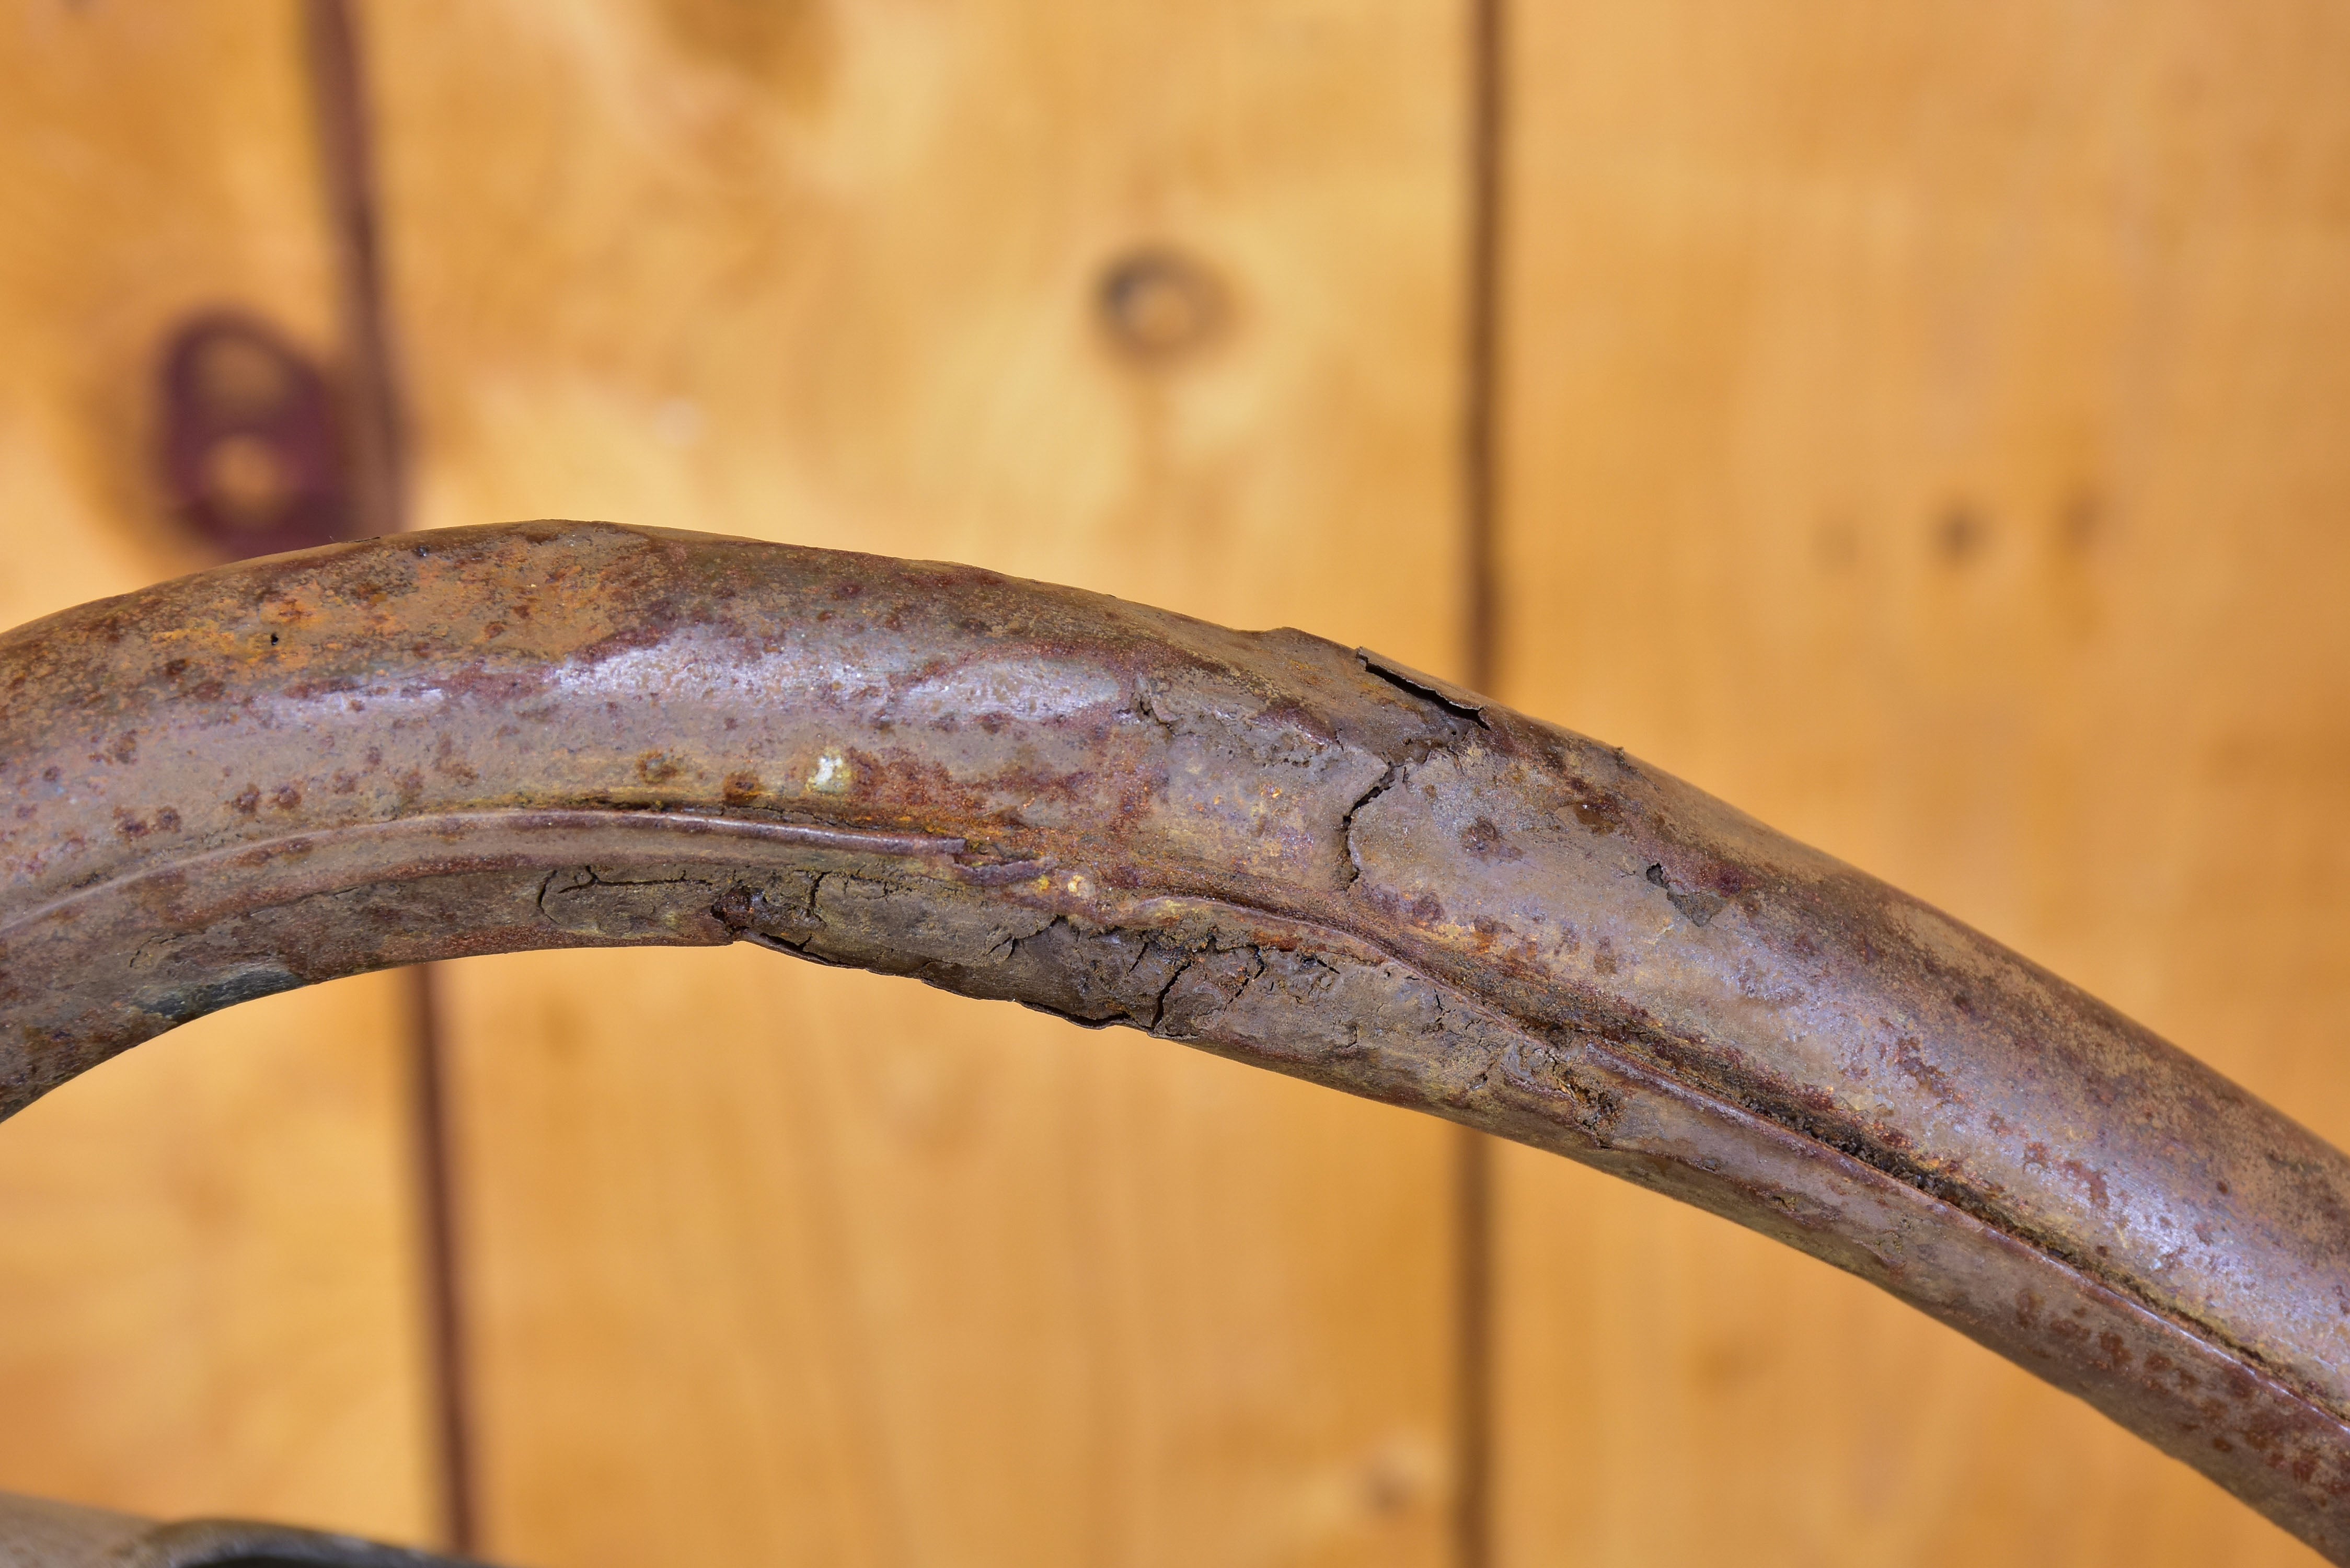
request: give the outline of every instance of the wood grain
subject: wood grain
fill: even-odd
[[[0,1487],[157,1512],[266,1514],[412,1539],[430,1532],[433,1486],[413,1243],[400,987],[376,977],[211,1018],[120,1060],[26,1112],[0,1136]],[[11,624],[206,564],[175,532],[152,480],[154,358],[170,328],[192,311],[229,304],[263,313],[313,353],[327,354],[333,299],[294,5],[89,6],[26,0],[0,12],[0,623]]]
[[[1440,666],[1458,649],[1453,447],[1462,115],[1456,8],[1416,0],[1367,16],[1331,0],[1145,5],[597,4],[371,7],[393,296],[416,422],[420,524],[591,515],[987,564],[1251,625],[1293,622]],[[447,976],[465,1293],[485,1552],[554,1565],[743,1562],[1431,1563],[1446,1557],[1452,1358],[1450,1138],[1443,1128],[1169,1049],[745,952],[501,959]]]
[[[2339,805],[2350,794],[2350,205],[2345,21],[2318,4],[1871,6],[1825,0],[1773,8],[1579,0],[1512,11],[1503,551],[1504,698],[1619,744],[1951,909],[2120,1005],[2339,1142],[2350,1134],[2350,1083],[2337,1044],[2350,1005],[2350,846]],[[1500,1563],[2274,1563],[2314,1561],[2282,1534],[2069,1400],[1862,1287],[1719,1223],[1517,1152],[1502,1168]]]

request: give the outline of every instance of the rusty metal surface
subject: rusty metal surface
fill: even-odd
[[[0,638],[0,764],[13,808],[0,824],[0,1105],[10,1111],[119,1050],[234,1001],[359,971],[444,956],[563,945],[749,942],[1149,1033],[1552,1149],[1734,1219],[1864,1277],[2105,1410],[2334,1557],[2350,1560],[2350,1161],[2311,1134],[2104,1005],[1962,925],[1627,756],[1384,660],[1290,630],[1243,635],[1127,603],[969,569],[598,524],[534,524],[396,537],[225,568],[59,615]]]
[[[0,1568],[291,1568],[296,1564],[317,1564],[321,1568],[469,1568],[463,1561],[338,1534],[243,1521],[196,1521],[162,1524],[118,1513],[0,1493]]]

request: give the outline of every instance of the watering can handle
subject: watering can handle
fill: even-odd
[[[0,821],[0,1113],[172,1025],[239,1001],[342,975],[457,955],[559,946],[749,942],[1178,1041],[1557,1152],[1742,1222],[1861,1276],[2093,1404],[2342,1563],[2350,1552],[2350,1160],[2319,1138],[2110,1009],[1963,925],[1629,757],[1378,656],[1288,630],[1244,634],[1109,598],[959,567],[604,524],[540,523],[409,535],[234,566],[75,609],[0,637],[0,760],[14,813]]]

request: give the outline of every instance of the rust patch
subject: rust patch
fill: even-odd
[[[1412,671],[1292,632],[1249,635],[998,575],[615,527],[547,523],[369,542],[182,579],[0,637],[0,769],[16,798],[0,915],[0,1094],[15,1107],[110,1053],[199,1013],[288,983],[459,953],[534,946],[745,940],[1155,1033],[1555,1150],[1747,1223],[1860,1274],[2088,1398],[2329,1552],[2349,1550],[2350,1162],[2253,1098],[2017,956],[1624,756]],[[909,716],[907,695],[964,669],[994,671],[971,699]],[[1365,873],[1385,844],[1409,861],[1408,878]]]

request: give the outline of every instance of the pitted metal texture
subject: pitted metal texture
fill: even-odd
[[[553,946],[745,941],[1173,1039],[1564,1153],[1756,1228],[1859,1274],[2087,1399],[2343,1561],[2350,1547],[2350,1162],[2319,1138],[2097,1002],[1960,923],[1627,756],[1371,654],[1292,631],[1240,633],[1108,598],[975,570],[603,524],[539,523],[400,536],[232,566],[68,612],[0,638],[0,1097],[11,1110],[110,1054],[206,1012],[294,985],[444,956]]]

